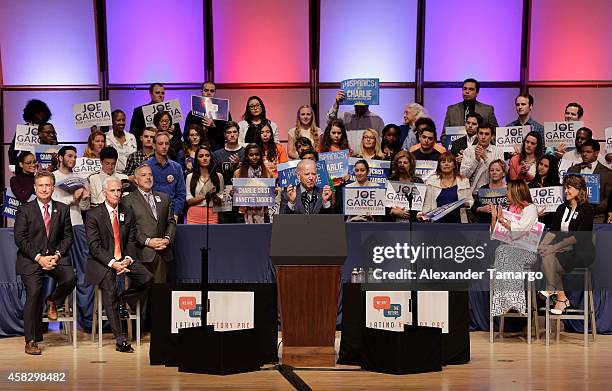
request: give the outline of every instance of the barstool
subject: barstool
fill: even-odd
[[[92,318],[92,341],[95,341],[96,331],[98,335],[98,347],[100,348],[103,346],[102,339],[103,320],[108,320],[108,318],[103,311],[102,294],[101,290],[97,284],[95,288]],[[141,313],[141,305],[140,300],[138,300],[134,315],[128,305],[129,316],[127,319],[127,328],[128,340],[132,340],[133,333],[132,330],[132,320],[136,320],[136,338],[137,346],[140,346],[141,332],[140,333]],[[127,289],[129,285],[129,279],[125,276],[125,289]]]
[[[561,320],[583,320],[583,330],[584,346],[588,348],[589,338],[588,334],[589,316],[591,319],[591,323],[593,342],[596,342],[596,327],[595,312],[591,278],[591,271],[587,268],[576,268],[565,275],[578,275],[582,274],[584,278],[584,286],[583,309],[577,309],[571,308],[566,310],[564,314],[558,315],[550,313],[550,298],[546,297],[546,346],[550,345],[550,319],[556,320],[556,342],[559,343],[560,339],[560,330]]]
[[[63,329],[66,333],[68,337],[69,341],[71,341],[74,349],[78,348],[77,347],[77,315],[78,311],[77,302],[77,287],[75,287],[72,294],[72,306],[70,305],[70,301],[69,297],[66,298],[64,306],[64,315],[60,312],[56,320],[51,320],[47,317],[47,313],[43,315],[43,322],[47,323],[56,322],[61,322],[63,325]]]
[[[505,318],[527,318],[527,343],[531,345],[532,317],[535,324],[536,339],[539,339],[539,329],[537,305],[535,291],[535,284],[531,281],[527,280],[527,314],[522,314],[518,312],[514,313],[513,312],[500,315],[499,333],[503,341],[504,333]],[[492,285],[490,285],[489,298],[489,335],[490,343],[494,343],[495,334],[494,331],[494,316],[492,315],[493,293]],[[529,264],[524,266],[524,271],[534,271],[534,265]]]

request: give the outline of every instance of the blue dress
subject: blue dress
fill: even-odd
[[[453,202],[458,201],[458,194],[457,192],[458,188],[456,184],[454,186],[442,189],[440,193],[436,199],[437,206],[439,207]],[[437,221],[441,223],[461,223],[460,211],[459,207],[446,215]]]

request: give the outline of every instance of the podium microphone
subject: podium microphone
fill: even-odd
[[[407,186],[402,189],[402,191],[404,194],[408,202],[409,206],[409,211],[412,211],[412,204],[414,197],[413,192],[413,188]]]

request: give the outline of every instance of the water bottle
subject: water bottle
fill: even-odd
[[[359,283],[364,283],[365,281],[365,273],[363,268],[359,268]]]
[[[358,283],[358,270],[357,268],[353,268],[352,270],[351,277],[351,283]]]
[[[367,277],[367,281],[370,283],[376,282],[376,281],[373,276],[373,269],[371,268],[368,269]]]

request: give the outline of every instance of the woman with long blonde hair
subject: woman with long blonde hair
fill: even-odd
[[[99,158],[100,152],[106,145],[106,134],[99,130],[93,130],[90,134],[88,138],[87,146],[84,152],[84,157],[91,158]]]
[[[360,153],[356,156],[367,160],[384,160],[384,156],[381,151],[379,142],[378,141],[378,133],[374,129],[368,128],[362,134],[362,138],[360,146]]]
[[[322,130],[316,126],[316,124],[313,111],[311,106],[306,104],[299,107],[296,116],[296,124],[294,128],[289,129],[288,134],[288,154],[290,159],[299,159],[299,154],[295,148],[295,141],[301,137],[306,137],[311,141],[315,149],[319,146]]]

